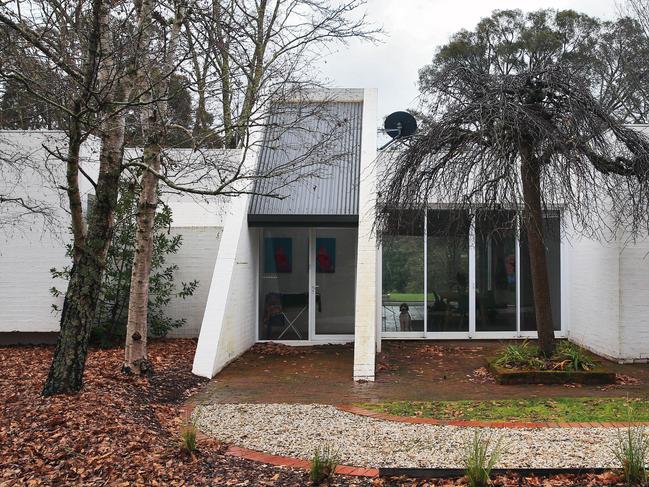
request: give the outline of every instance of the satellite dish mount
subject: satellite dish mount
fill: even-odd
[[[394,141],[407,138],[415,134],[417,127],[416,119],[410,113],[403,111],[397,111],[387,116],[384,122],[384,131],[393,139],[388,142],[378,150],[384,149]]]

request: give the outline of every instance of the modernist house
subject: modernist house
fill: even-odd
[[[494,226],[511,220],[506,209],[496,215],[458,214],[442,202],[431,202],[427,210],[405,218],[391,236],[378,240],[373,230],[375,204],[382,160],[391,153],[377,150],[377,91],[368,89],[330,91],[312,103],[323,103],[327,119],[338,121],[328,125],[316,114],[302,118],[296,127],[279,130],[285,118],[303,105],[275,111],[256,148],[245,155],[245,164],[262,172],[274,167],[293,167],[283,174],[299,173],[304,177],[291,177],[281,199],[265,196],[275,182],[261,177],[252,193],[235,198],[216,215],[185,200],[172,201],[178,210],[174,230],[189,236],[178,260],[183,275],[200,272],[201,294],[171,313],[185,312],[189,326],[174,333],[199,337],[193,372],[210,378],[257,341],[276,341],[293,345],[354,342],[354,379],[374,380],[376,355],[383,339],[515,339],[536,336],[526,238],[514,228],[494,232]],[[546,247],[556,333],[615,361],[649,361],[649,240],[631,242],[624,234],[604,243],[559,230],[566,215],[560,207],[546,214]],[[20,281],[0,246],[0,289],[19,287]],[[12,315],[2,311],[9,301],[0,294],[0,331],[10,331]],[[313,134],[329,132],[325,152],[311,149],[324,140]],[[452,237],[446,231],[452,218],[455,231]]]

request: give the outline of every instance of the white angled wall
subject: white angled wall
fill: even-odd
[[[649,360],[649,240],[633,242],[620,238],[607,242],[573,236],[566,248],[569,260],[569,287],[570,339],[594,352],[619,362],[643,362]]]
[[[256,339],[255,327],[256,323],[256,272],[258,247],[257,242],[257,231],[248,227],[247,222],[248,196],[242,195],[234,199],[226,218],[211,282],[193,365],[193,373],[200,376],[211,378],[232,360],[253,345]]]

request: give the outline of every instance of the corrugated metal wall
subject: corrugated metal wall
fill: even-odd
[[[362,115],[362,102],[311,102],[307,103],[275,105],[259,156],[259,174],[273,176],[257,180],[249,211],[249,221],[254,222],[255,216],[288,215],[358,216],[358,193],[360,166]],[[284,199],[265,196],[268,194],[277,194]]]

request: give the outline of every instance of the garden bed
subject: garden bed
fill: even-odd
[[[552,355],[544,356],[538,347],[526,341],[520,344],[509,345],[496,356],[487,359],[487,365],[499,384],[559,384],[574,383],[594,385],[614,384],[617,378],[614,372],[606,370],[602,363],[594,358],[580,347],[566,340],[558,342]]]
[[[614,384],[616,380],[616,374],[605,369],[601,365],[587,371],[559,370],[539,370],[508,368],[500,366],[496,363],[497,358],[487,359],[487,366],[494,376],[497,382],[504,385],[523,384],[562,384],[573,383],[593,385],[599,385]]]

